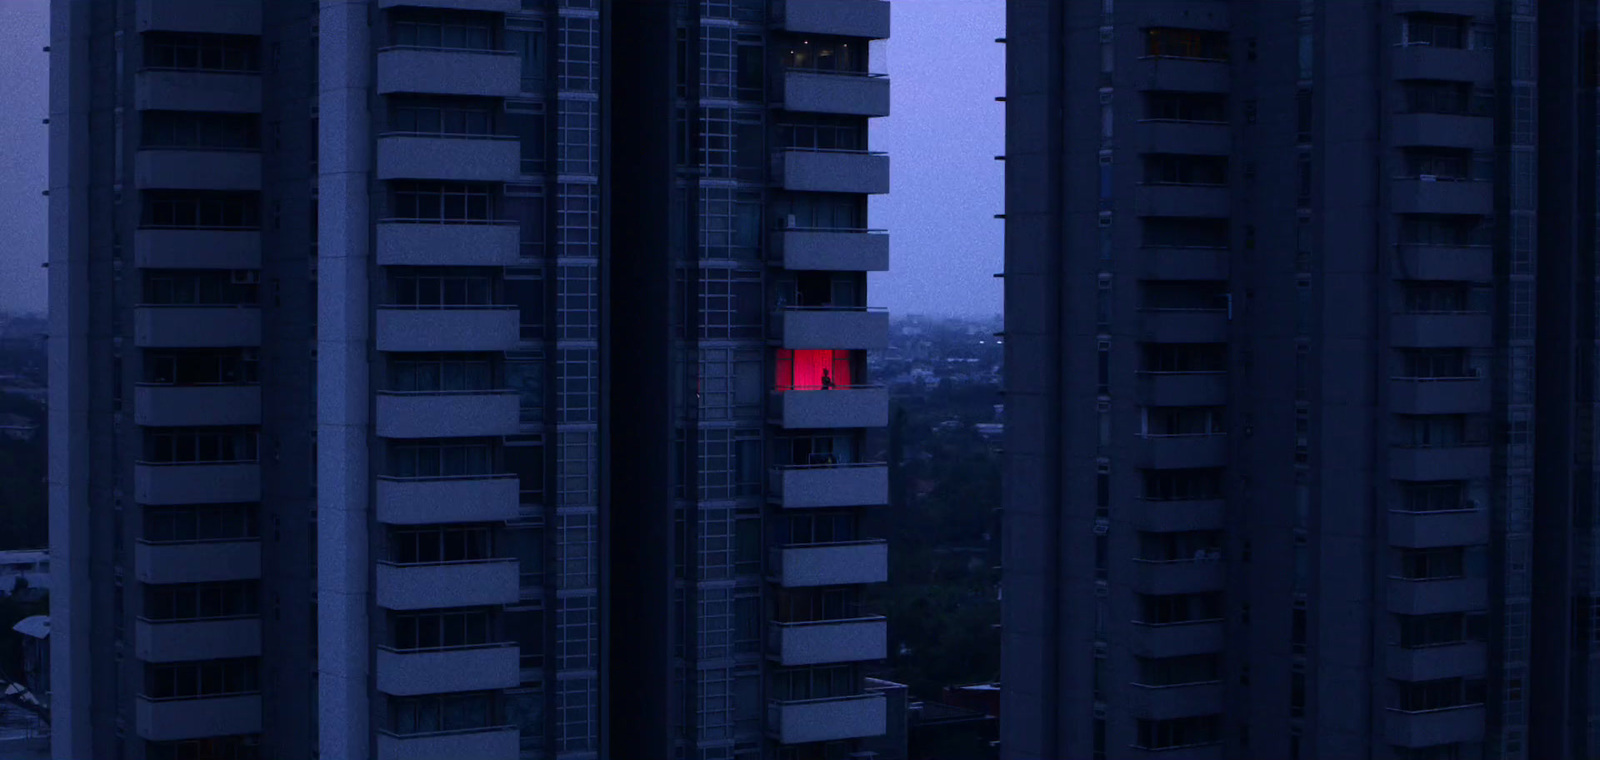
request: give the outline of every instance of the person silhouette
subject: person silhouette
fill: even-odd
[[[829,370],[825,369],[822,372],[821,383],[822,389],[827,390],[834,388],[835,384],[829,373]]]

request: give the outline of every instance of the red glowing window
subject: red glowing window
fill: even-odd
[[[776,391],[799,390],[821,390],[826,385],[845,387],[852,385],[851,350],[801,350],[781,349],[777,351],[775,387]],[[826,374],[827,382],[823,381]]]

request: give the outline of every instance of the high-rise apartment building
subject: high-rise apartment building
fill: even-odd
[[[1242,0],[1012,1],[1009,10],[1006,298],[1007,393],[1003,752],[1006,758],[1579,758],[1600,752],[1594,675],[1600,594],[1595,575],[1596,3],[1529,0]]]
[[[867,225],[866,198],[888,190],[888,157],[867,150],[868,120],[888,114],[888,80],[872,68],[872,42],[889,36],[888,3],[877,0],[63,0],[52,8],[51,178],[53,665],[52,718],[56,758],[198,758],[641,758],[819,760],[862,755],[862,739],[885,733],[887,702],[863,671],[886,654],[886,621],[863,610],[863,585],[887,580],[885,542],[861,534],[863,510],[887,503],[887,471],[863,435],[887,421],[887,395],[866,376],[865,352],[886,346],[887,314],[866,307],[866,272],[887,269],[887,236]]]

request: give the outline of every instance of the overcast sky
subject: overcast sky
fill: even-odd
[[[873,199],[871,226],[891,230],[891,272],[871,278],[872,302],[896,313],[991,315],[1000,311],[1000,281],[991,276],[1002,268],[1002,222],[992,217],[1003,210],[1003,164],[993,159],[1003,151],[1003,105],[993,100],[1004,91],[1004,49],[993,40],[1004,35],[1004,0],[893,0],[893,38],[886,43],[886,59],[874,67],[892,75],[892,116],[873,123],[873,148],[891,153],[892,194]],[[47,76],[48,0],[0,0],[0,310],[43,311],[46,300],[46,200]]]

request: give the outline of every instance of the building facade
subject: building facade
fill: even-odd
[[[583,0],[74,1],[52,8],[51,300],[52,709],[55,757],[603,758],[635,757],[835,759],[886,730],[886,700],[862,669],[885,656],[886,621],[863,610],[862,585],[887,580],[885,543],[859,533],[862,510],[887,503],[887,467],[863,446],[865,428],[887,424],[887,394],[865,376],[865,352],[886,347],[887,315],[866,307],[866,272],[887,269],[887,236],[867,226],[866,197],[888,191],[888,157],[867,150],[868,119],[888,114],[888,80],[870,69],[870,42],[888,37],[888,4],[877,0],[646,2]]]
[[[1008,757],[1516,758],[1589,757],[1596,752],[1594,507],[1596,4],[1529,0],[1385,0],[1381,2],[1020,2],[1008,7],[1006,331],[1007,375],[1003,756]]]

